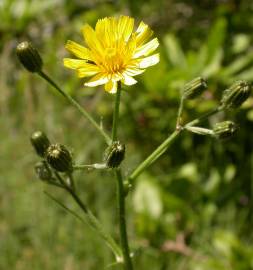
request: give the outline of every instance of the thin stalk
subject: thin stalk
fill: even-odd
[[[119,220],[120,234],[121,244],[124,260],[124,266],[125,270],[133,270],[133,267],[132,262],[130,256],[130,252],[128,242],[127,230],[126,226],[125,213],[125,197],[124,190],[123,181],[120,169],[116,169],[115,172],[116,177],[117,181],[117,198],[118,212]]]
[[[200,123],[202,121],[215,114],[222,110],[223,109],[219,106],[220,107],[217,107],[204,114],[198,118],[186,124],[185,127],[193,126]]]
[[[182,129],[177,129],[179,130],[176,130],[161,144],[140,164],[134,170],[128,178],[131,181],[138,177],[143,171],[157,160],[169,147],[179,134],[180,134],[181,130]]]
[[[180,100],[180,105],[178,111],[177,119],[176,124],[176,129],[180,129],[181,127],[182,114],[184,106],[184,100],[185,100],[182,96]]]
[[[126,216],[125,209],[125,197],[124,190],[123,181],[120,168],[116,168],[118,169],[115,169],[115,174],[117,181],[117,205],[118,211],[119,225],[120,237],[121,245],[123,256],[124,261],[123,265],[125,270],[133,270],[133,267],[132,262],[130,257],[130,253],[129,249],[127,232],[125,214]],[[117,139],[118,120],[119,118],[119,111],[121,92],[121,84],[122,83],[118,82],[118,88],[115,99],[115,103],[113,117],[112,138],[112,142],[116,141]]]
[[[104,239],[107,244],[110,248],[114,254],[118,262],[122,262],[122,252],[120,248],[116,243],[112,237],[106,232],[101,224],[98,220],[88,208],[82,201],[79,197],[76,192],[71,189],[65,182],[61,175],[55,171],[55,175],[59,181],[64,187],[65,190],[71,195],[74,200],[82,210],[87,220],[87,221],[91,228],[92,228],[99,234],[102,239]]]
[[[46,74],[42,71],[37,74],[44,79],[52,86],[65,98],[84,116],[95,128],[105,140],[108,145],[110,145],[111,141],[110,137],[108,136],[100,126],[92,117],[87,111],[80,106],[78,102],[77,102],[69,95],[65,92],[54,82],[52,78],[51,78]]]
[[[86,164],[77,165],[73,165],[73,169],[76,170],[85,170],[89,169],[87,170],[92,169],[107,169],[107,165],[104,163],[97,163],[93,164],[86,165]]]
[[[117,140],[117,129],[118,125],[119,111],[120,102],[121,92],[121,82],[118,82],[118,86],[115,99],[115,103],[114,110],[113,119],[112,136],[111,135],[112,139],[112,143],[113,142]]]

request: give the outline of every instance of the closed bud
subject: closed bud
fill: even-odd
[[[206,80],[201,77],[198,77],[185,84],[183,88],[183,98],[186,99],[192,99],[196,97],[202,93],[203,91],[207,89],[207,84]]]
[[[46,152],[46,159],[48,163],[51,167],[60,172],[70,172],[73,170],[72,163],[72,158],[70,153],[67,148],[63,145],[59,144],[54,144],[49,146]]]
[[[35,168],[34,166],[36,174],[40,180],[44,181],[48,181],[52,180],[52,173],[50,169],[46,163],[45,161],[41,161],[37,163],[36,162]]]
[[[43,64],[43,62],[37,50],[38,49],[35,49],[31,43],[27,41],[26,41],[19,43],[16,49],[16,53],[18,57],[19,60],[26,69],[31,72],[37,72],[41,71]]]
[[[119,166],[123,160],[125,155],[125,145],[119,142],[120,141],[115,141],[106,149],[104,157],[107,167],[111,168],[115,168]]]
[[[50,142],[46,135],[41,131],[37,131],[32,134],[30,139],[31,143],[34,148],[36,152],[39,156],[44,157],[45,155],[45,153],[50,144]]]
[[[234,109],[240,107],[243,102],[247,100],[250,95],[251,91],[251,84],[245,81],[237,81],[239,82],[235,82],[231,87],[224,91],[222,96],[221,103],[221,108],[226,109]]]
[[[213,129],[214,135],[216,138],[221,139],[227,139],[233,136],[236,131],[238,128],[238,127],[234,122],[230,121],[223,121],[225,122],[216,123]]]

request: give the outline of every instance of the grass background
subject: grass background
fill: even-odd
[[[61,191],[44,185],[36,179],[33,167],[38,159],[30,146],[29,137],[34,130],[44,130],[52,142],[62,143],[72,149],[76,162],[89,163],[101,161],[105,147],[104,143],[85,119],[60,96],[35,75],[27,73],[16,60],[15,48],[19,41],[31,40],[40,51],[44,61],[45,70],[69,93],[81,103],[98,121],[102,119],[105,129],[110,131],[112,123],[113,97],[102,90],[84,88],[82,80],[77,79],[73,72],[63,67],[62,60],[68,54],[63,47],[68,38],[82,43],[80,28],[85,23],[93,25],[100,17],[127,14],[134,17],[138,23],[142,20],[151,26],[160,42],[161,62],[138,77],[139,83],[123,92],[119,133],[122,141],[126,143],[127,153],[123,166],[126,175],[162,141],[174,128],[181,87],[187,81],[199,75],[207,77],[209,88],[199,99],[188,102],[183,117],[186,122],[218,104],[223,90],[237,79],[253,80],[253,54],[252,41],[253,19],[253,3],[247,0],[235,1],[151,0],[97,1],[37,0],[1,0],[0,5],[0,92],[0,269],[34,270],[47,269],[77,270],[82,269],[105,269],[113,260],[112,255],[95,233],[54,204],[42,191],[48,191],[73,209],[79,211],[72,200]],[[205,127],[212,126],[215,122],[230,119],[240,124],[240,130],[232,140],[221,142],[187,133],[183,134],[159,160],[133,183],[133,189],[128,198],[128,225],[131,248],[136,251],[135,261],[136,269],[223,270],[227,269],[242,270],[253,269],[252,221],[253,197],[252,177],[253,159],[252,149],[253,101],[252,96],[239,111],[215,116],[205,123]],[[118,239],[116,225],[115,182],[111,172],[77,172],[76,176],[79,193],[110,232]],[[117,265],[111,269],[121,269]]]

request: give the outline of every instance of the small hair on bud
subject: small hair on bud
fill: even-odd
[[[36,163],[34,168],[36,173],[36,174],[40,180],[44,181],[48,181],[52,180],[52,173],[49,167],[46,163],[45,161],[41,161]]]
[[[36,131],[31,135],[30,139],[31,143],[34,148],[36,152],[40,157],[44,157],[45,155],[45,153],[50,144],[50,142],[45,133],[41,131]]]
[[[125,145],[119,142],[120,141],[115,141],[105,150],[104,159],[108,168],[116,168],[120,165],[124,158],[125,154]]]
[[[57,171],[62,172],[70,172],[73,170],[72,159],[71,155],[67,148],[63,145],[59,144],[54,144],[49,146],[46,152],[46,159],[49,165]]]
[[[200,95],[203,91],[207,89],[207,83],[205,79],[201,77],[198,77],[185,84],[183,88],[183,98],[186,99],[193,99]]]
[[[41,57],[39,53],[30,42],[26,41],[19,43],[16,48],[16,53],[19,60],[26,69],[31,72],[40,72],[42,68],[43,64],[43,62]]]
[[[235,109],[239,107],[247,100],[250,95],[252,86],[251,85],[251,84],[246,81],[238,81],[233,84],[226,90],[223,93],[221,101],[221,108],[226,109]]]
[[[232,137],[238,129],[238,127],[234,122],[230,121],[223,121],[225,122],[220,122],[215,124],[214,129],[213,127],[214,136],[219,139],[228,139]]]

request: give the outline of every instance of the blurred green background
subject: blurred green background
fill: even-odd
[[[71,208],[79,211],[74,202],[61,191],[44,185],[36,179],[33,167],[38,159],[31,148],[29,141],[30,134],[37,129],[45,130],[52,142],[61,142],[71,148],[77,163],[101,162],[105,145],[101,138],[80,114],[38,77],[25,71],[16,59],[15,48],[19,41],[31,40],[42,54],[46,70],[61,86],[84,106],[98,121],[102,119],[105,129],[110,131],[114,98],[101,89],[83,88],[83,81],[78,79],[73,72],[63,67],[62,60],[68,54],[63,47],[68,38],[82,43],[80,28],[85,22],[94,26],[98,18],[123,14],[135,17],[138,23],[142,20],[151,26],[160,42],[161,62],[138,77],[139,83],[123,92],[119,133],[127,148],[127,155],[123,165],[126,175],[173,131],[180,95],[180,89],[185,82],[197,76],[204,76],[208,81],[209,88],[199,99],[187,102],[183,117],[185,121],[189,121],[218,104],[223,90],[239,78],[253,82],[253,2],[249,0],[121,0],[33,0],[0,0],[0,9],[0,179],[0,269],[31,270],[54,270],[105,269],[113,260],[112,254],[94,232],[61,209],[44,194],[42,190],[47,190]],[[240,124],[240,130],[232,140],[223,142],[185,132],[162,157],[134,182],[133,189],[128,198],[128,223],[130,244],[135,253],[134,263],[137,269],[154,270],[248,270],[253,269],[252,215],[253,207],[253,156],[252,152],[253,102],[252,96],[237,113],[220,114],[211,118],[204,126],[212,126],[215,122],[230,119]],[[111,172],[77,172],[76,176],[79,193],[108,230],[118,239],[116,227],[115,181]],[[118,265],[110,269],[121,269]]]

